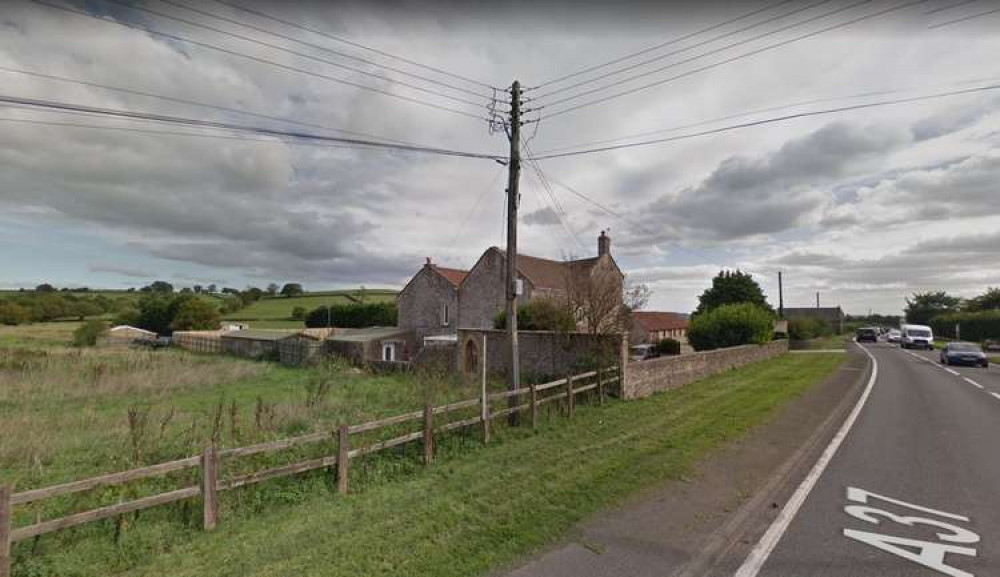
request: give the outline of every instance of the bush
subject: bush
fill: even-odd
[[[974,341],[980,341],[1000,338],[1000,310],[989,310],[991,311],[957,313],[940,315],[933,318],[930,323],[935,335],[956,338],[955,329],[956,324],[960,325],[961,340]]]
[[[571,312],[559,303],[550,299],[541,298],[531,300],[518,307],[518,330],[556,331],[561,332],[572,332],[576,330],[576,321]],[[506,329],[506,311],[501,311],[494,319],[494,328],[499,329]]]
[[[788,332],[790,340],[806,340],[824,337],[831,336],[834,332],[831,324],[824,319],[805,317],[795,317],[788,320]]]
[[[773,316],[771,312],[751,303],[721,305],[711,311],[693,316],[688,331],[688,339],[694,349],[699,351],[750,344],[760,344],[770,341],[773,335]]]
[[[96,345],[98,338],[104,334],[108,329],[107,324],[101,320],[89,320],[84,323],[75,330],[73,334],[73,342],[74,346],[81,347],[92,346]]]
[[[292,320],[305,320],[307,313],[306,308],[299,306],[293,308],[291,316]]]
[[[394,302],[364,304],[356,303],[340,305],[334,305],[330,307],[322,306],[310,312],[305,319],[306,327],[323,327],[330,326],[344,328],[360,328],[376,326],[392,327],[397,325],[397,308]]]
[[[0,301],[0,324],[7,325],[17,325],[26,323],[31,320],[31,314],[29,310],[14,303],[6,301]]]
[[[218,309],[211,303],[198,299],[190,299],[179,306],[169,327],[174,331],[193,330],[213,330],[219,328],[220,315]]]
[[[659,341],[656,345],[656,352],[660,355],[679,355],[681,352],[681,342],[671,338],[667,338]]]

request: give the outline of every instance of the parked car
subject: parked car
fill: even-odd
[[[153,339],[137,339],[132,342],[132,346],[136,347],[153,349],[168,348],[171,342],[171,338],[167,336],[160,336]]]
[[[901,332],[896,329],[890,329],[887,334],[886,340],[890,343],[899,343],[901,339]]]
[[[943,347],[940,354],[940,363],[947,365],[967,365],[983,367],[985,368],[989,366],[989,360],[983,351],[978,348],[975,344],[966,342],[950,342]]]
[[[863,342],[867,341],[872,342],[878,342],[878,332],[876,328],[872,327],[863,327],[856,330],[856,342]]]
[[[901,326],[901,339],[900,341],[901,347],[905,349],[912,348],[933,350],[933,333],[930,326],[910,324],[905,324]]]
[[[634,361],[642,361],[659,356],[656,350],[656,346],[652,344],[641,344],[630,347],[630,359]]]

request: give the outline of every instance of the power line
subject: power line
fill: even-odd
[[[45,109],[77,111],[114,117],[149,120],[171,124],[224,129],[280,137],[368,146],[368,147],[416,152],[458,157],[486,159],[497,161],[504,161],[505,157],[489,154],[419,146],[415,146],[375,141],[280,130],[221,122],[115,109],[85,106],[69,103],[0,95],[0,103],[11,103]]]
[[[335,82],[432,108],[479,120],[486,120],[486,117],[395,93],[331,76],[288,65],[192,39],[169,33],[151,29],[147,27],[110,19],[65,6],[51,3],[45,0],[29,0],[36,4],[128,28],[141,31],[149,34],[187,43],[234,56],[273,66],[290,71]]]
[[[468,77],[452,73],[439,68],[427,65],[352,41],[328,33],[317,29],[293,22],[253,9],[231,2],[223,0],[214,0],[216,3],[255,15],[259,17],[283,24],[287,26],[302,30],[376,54],[414,66],[489,89],[496,89],[492,85],[478,81]]]
[[[191,20],[178,16],[168,14],[149,8],[132,4],[123,0],[104,0],[110,3],[120,5],[129,9],[150,14],[162,18],[220,34],[300,57],[332,66],[358,74],[364,75],[382,81],[398,85],[427,94],[474,106],[485,106],[485,102],[481,103],[462,98],[449,95],[362,69],[342,64],[338,62],[299,51],[210,25]],[[490,98],[479,95],[485,99]],[[214,16],[206,12],[202,13]]]
[[[145,97],[182,104],[201,107],[214,110],[238,114],[300,126],[320,129],[398,143],[420,146],[412,142],[389,138],[366,133],[294,120],[241,109],[211,104],[193,100],[141,91],[122,87],[22,69],[13,68],[0,65],[0,71],[36,77],[56,81],[76,84],[126,94]]]
[[[628,60],[659,49],[725,26],[788,3],[795,0],[781,0],[764,7],[723,22],[719,23],[662,43],[615,59],[604,63],[586,68],[539,84],[535,89],[556,83]]]
[[[725,38],[733,36],[788,17],[801,12],[810,10],[818,6],[831,2],[833,0],[819,0],[819,2],[799,7],[793,10],[741,28],[727,32],[679,49],[671,51],[613,71],[560,88],[555,89],[534,98],[538,100],[614,76],[618,75],[643,66],[689,51]],[[728,46],[730,47],[752,41],[773,33],[766,34]],[[642,75],[619,81],[603,88],[607,88],[617,84],[627,82]],[[674,64],[648,73],[650,74],[660,71],[680,64]],[[709,52],[695,57],[700,58],[714,53]],[[795,26],[807,23],[809,20],[796,24]]]
[[[535,161],[573,156],[665,143],[740,129],[800,118],[833,114],[847,111],[923,101],[953,96],[985,92],[1000,89],[1000,84],[991,85],[921,96],[854,105],[816,111],[810,111],[732,125],[704,131],[671,137],[584,150],[536,156]]]
[[[915,91],[915,88],[897,88],[840,96],[817,98],[776,106],[744,111],[681,125],[629,134],[616,137],[584,142],[571,145],[566,145],[542,150],[537,154],[545,154],[584,147],[588,147],[658,134],[674,132],[685,129],[694,128],[736,118],[740,118],[762,113],[789,109],[827,102],[832,102]],[[994,76],[955,82],[934,88],[944,88],[948,86],[958,86],[975,82],[994,81],[1000,77]]]
[[[473,217],[486,194],[493,189],[499,178],[504,172],[503,166],[496,172],[486,187],[481,190],[470,210],[462,221],[460,225],[451,239],[448,246],[454,246],[467,224]]]
[[[523,142],[525,149],[528,153],[527,158],[530,167],[535,171],[537,178],[543,189],[555,207],[555,213],[557,218],[567,234],[581,250],[585,250],[577,234],[568,223],[569,216],[565,209],[555,194],[541,169],[533,158],[533,154],[527,143]]]
[[[567,222],[568,216],[558,208],[557,203],[549,186],[533,164],[529,162],[529,166],[534,172],[533,176],[539,185],[540,192],[536,189],[532,189],[545,206],[547,208],[551,209],[566,236],[575,244],[583,250],[584,248],[580,240]],[[556,244],[562,248],[566,248],[556,239]]]
[[[478,92],[413,73],[404,70],[363,58],[318,44],[306,41],[261,27],[192,7],[173,0],[158,0],[162,3],[236,25],[272,36],[297,43],[314,49],[333,54],[341,57],[388,70],[392,72],[467,94],[471,96],[488,99],[492,97]]]
[[[930,15],[953,9],[962,6],[972,3],[980,1],[981,0],[961,0],[961,1],[935,9],[925,12],[924,11],[924,15]]]
[[[664,79],[573,106],[555,111],[548,114],[549,118],[594,105],[661,85],[745,58],[784,46],[837,29],[913,6],[925,3],[930,0],[912,0],[899,5],[833,25],[744,53]]]
[[[1000,8],[999,8],[971,15],[929,26],[927,27],[930,29],[935,29],[951,25],[976,19],[997,13],[1000,13]]]
[[[648,71],[630,76],[610,84],[586,90],[546,103],[546,107],[554,106],[613,88],[619,85],[631,82],[673,68],[746,44],[805,25],[854,8],[863,4],[869,3],[873,0],[859,0],[845,6],[766,32],[713,49]],[[817,3],[807,6],[807,8],[812,8],[828,2],[831,0],[821,0]]]

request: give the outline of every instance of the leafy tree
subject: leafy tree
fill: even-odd
[[[275,283],[271,283],[266,286],[266,291],[269,296],[274,296],[278,293],[280,286]]]
[[[260,288],[254,287],[249,287],[245,290],[238,293],[238,298],[242,301],[244,306],[248,306],[254,302],[259,301],[262,297],[264,293]]]
[[[170,328],[175,331],[182,330],[213,330],[218,328],[220,316],[218,309],[212,304],[199,299],[190,299],[185,301],[177,307],[177,311],[170,324]]]
[[[96,345],[98,338],[105,334],[108,329],[107,325],[104,321],[95,319],[87,321],[77,328],[73,334],[73,345],[79,347],[92,346]]]
[[[768,311],[774,312],[760,286],[752,276],[737,269],[733,271],[723,270],[713,278],[711,287],[705,290],[699,298],[699,305],[694,314],[697,315],[711,311],[718,307],[729,304],[750,303]]]
[[[30,310],[33,321],[44,322],[54,320],[67,315],[67,303],[62,297],[54,293],[44,293],[36,296],[30,297],[21,304]]]
[[[56,288],[52,286],[53,285],[46,283],[35,286],[35,292],[44,293],[51,293],[56,292]]]
[[[174,312],[171,309],[173,299],[162,295],[151,294],[140,299],[138,306],[138,315],[133,325],[159,334],[169,333]]]
[[[293,308],[291,316],[293,320],[304,320],[307,314],[307,310],[303,306],[298,306]]]
[[[286,297],[294,297],[302,295],[304,292],[302,285],[298,283],[286,283],[281,289],[280,294]]]
[[[974,312],[990,310],[996,310],[1000,309],[1000,287],[989,287],[984,294],[968,300],[962,310],[970,312]]]
[[[234,288],[229,287],[225,287],[220,291],[224,294],[231,294],[238,295],[240,291]]]
[[[0,301],[0,324],[7,325],[17,325],[29,322],[31,318],[31,311],[11,301]]]
[[[533,299],[518,307],[518,330],[534,330],[545,331],[574,332],[577,328],[577,324],[571,310],[552,299],[539,298]],[[506,329],[506,311],[500,311],[494,319],[494,328],[501,329]]]
[[[104,313],[103,309],[92,301],[80,301],[67,308],[67,313],[78,318],[81,322],[85,317],[98,316]]]
[[[913,293],[912,298],[907,298],[904,312],[908,323],[928,325],[935,316],[957,312],[961,302],[959,298],[948,295],[945,291],[930,291],[923,293]]]
[[[165,281],[158,280],[145,287],[139,289],[144,292],[149,292],[161,294],[168,294],[174,291],[174,286]]]
[[[204,289],[209,293],[215,293],[217,289],[217,288],[216,284],[210,284]]]
[[[192,289],[196,294],[200,294],[202,293],[204,289],[203,289],[202,285],[198,284],[193,284]]]
[[[725,304],[693,317],[688,330],[688,340],[695,349],[699,351],[750,344],[762,344],[771,340],[773,336],[773,312],[750,302]]]
[[[194,294],[194,291],[189,287],[183,287],[179,292],[182,294]]]
[[[141,320],[141,313],[139,309],[130,304],[129,306],[118,308],[114,322],[118,325],[140,326]]]

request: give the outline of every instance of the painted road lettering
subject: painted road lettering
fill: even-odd
[[[918,505],[850,486],[847,490],[847,500],[863,505],[849,504],[844,507],[845,512],[854,518],[873,524],[889,528],[882,524],[883,520],[909,527],[926,526],[939,530],[936,534],[940,541],[957,544],[970,545],[980,542],[980,536],[969,529],[938,519],[921,516],[910,516],[898,515],[870,505],[870,501],[878,500],[937,517],[967,523],[970,518]],[[973,574],[947,564],[945,556],[951,554],[975,557],[977,552],[975,548],[957,545],[915,539],[845,528],[842,533],[847,537],[953,577],[974,577]]]

